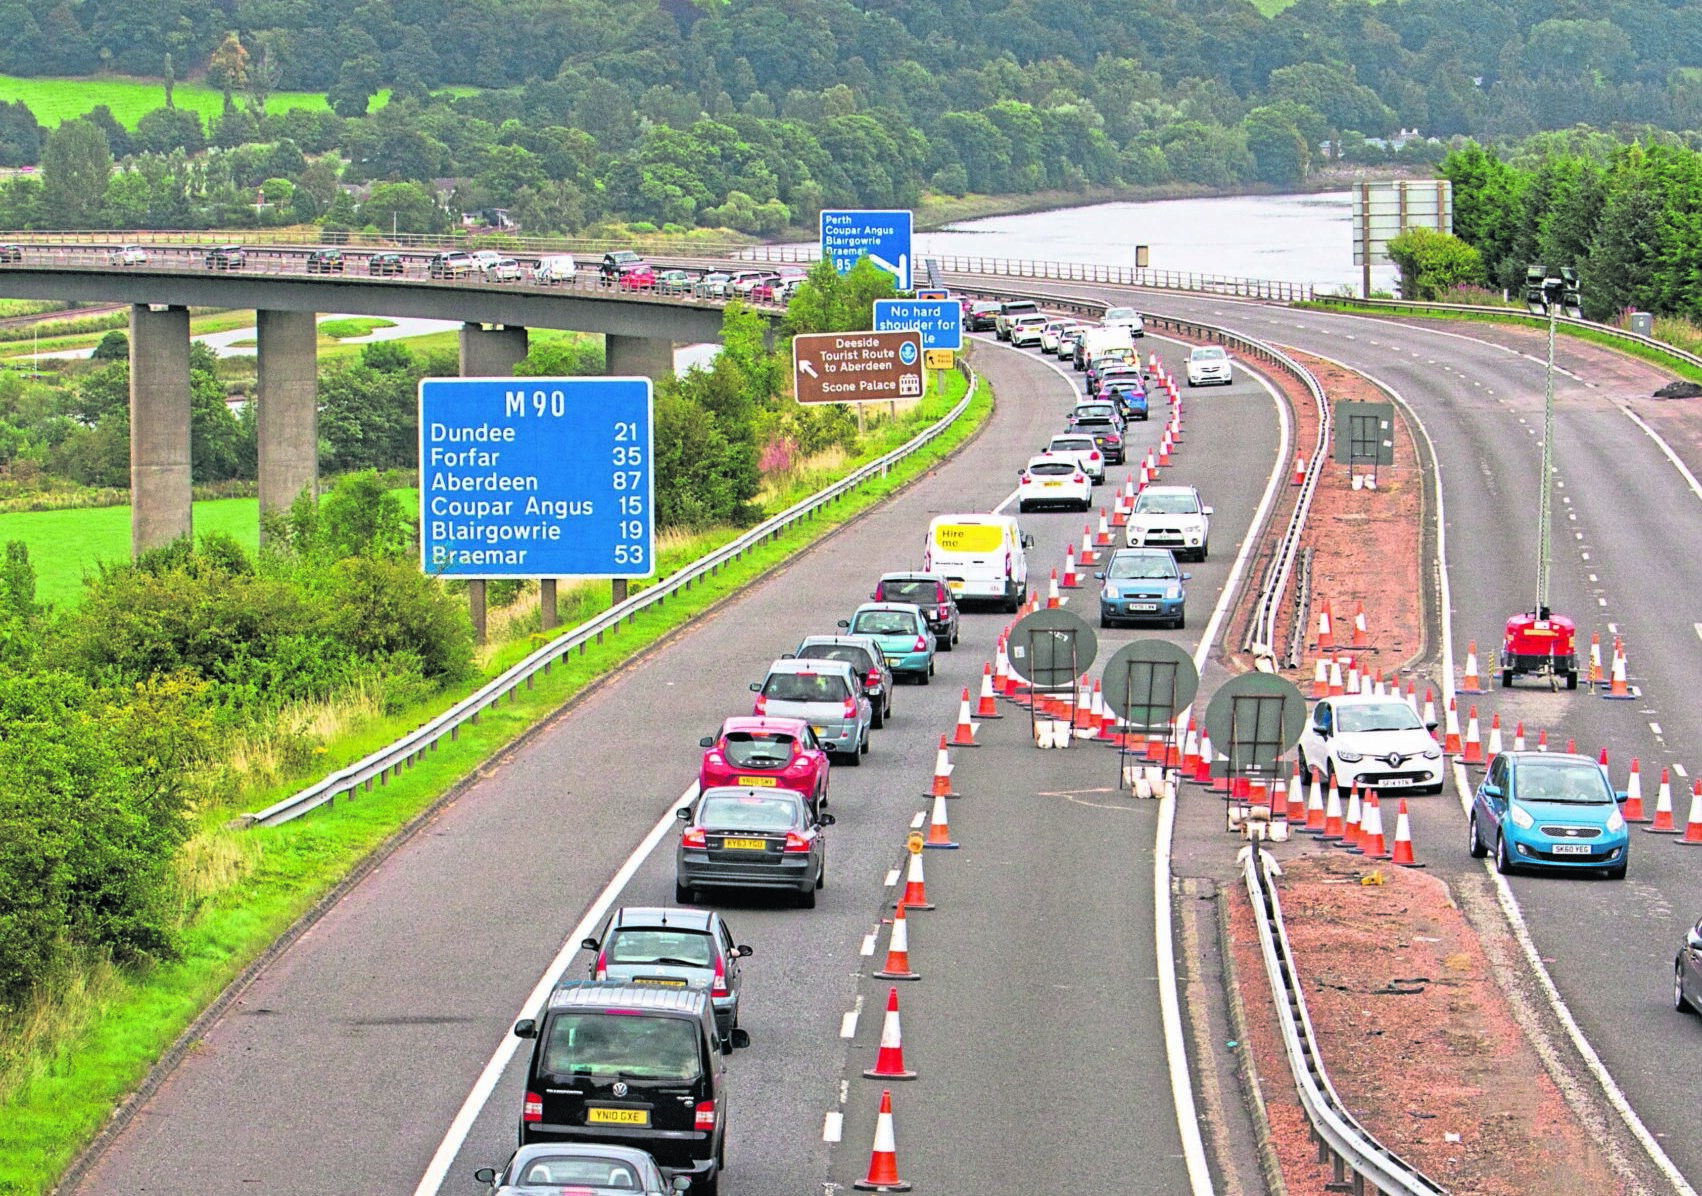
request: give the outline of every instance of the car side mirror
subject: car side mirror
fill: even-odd
[[[1182,572],[1180,575],[1181,580],[1190,580],[1192,576],[1191,572]]]
[[[676,810],[676,818],[683,822],[689,822],[692,817],[692,811],[690,806],[682,806]]]
[[[762,688],[762,682],[751,682],[749,686],[750,691],[760,693]]]
[[[495,1168],[485,1167],[476,1170],[473,1174],[473,1178],[478,1182],[491,1185],[495,1184],[497,1172]]]
[[[586,950],[595,952],[599,950],[600,946],[599,940],[594,937],[585,937],[581,943],[581,947]]]
[[[1434,734],[1439,724],[1435,721],[1428,721],[1424,724],[1427,731]]]
[[[782,654],[781,659],[795,659],[797,654],[788,652]]]
[[[1697,950],[1702,950],[1702,932],[1699,932],[1694,926],[1687,932],[1686,939],[1687,948]]]
[[[537,1037],[537,1026],[534,1019],[521,1019],[514,1024],[513,1033],[515,1037],[526,1039],[533,1039]]]
[[[850,626],[850,620],[842,619],[836,622],[836,627],[843,629],[848,629]]]
[[[735,1027],[732,1031],[730,1037],[731,1046],[735,1049],[749,1048],[751,1041],[748,1032],[741,1027]]]
[[[834,825],[836,822],[835,816],[831,813],[822,812],[817,819],[817,824],[824,827]]]
[[[1033,535],[1025,533],[1022,537],[1022,547],[1027,548],[1035,547],[1035,539]]]
[[[1503,791],[1499,786],[1484,783],[1481,787],[1480,791],[1484,797],[1492,801],[1498,801],[1502,800],[1504,796]]]
[[[677,1175],[673,1177],[671,1187],[676,1192],[686,1192],[691,1186],[691,1177],[684,1175]]]
[[[700,747],[707,748],[712,748],[715,744],[716,740],[714,736],[705,736],[700,739],[699,743]]]
[[[1100,580],[1104,580],[1106,575],[1103,571],[1096,571],[1093,575],[1094,578]]]
[[[1204,506],[1202,509],[1202,513],[1206,516],[1212,516],[1214,513],[1214,508],[1211,506]]]
[[[753,956],[755,950],[749,945],[739,945],[734,948],[735,956],[741,958],[748,958]]]

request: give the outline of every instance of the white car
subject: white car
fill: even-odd
[[[1299,742],[1299,762],[1303,772],[1315,767],[1345,793],[1356,780],[1361,790],[1421,790],[1440,794],[1446,773],[1440,745],[1407,703],[1397,697],[1359,694],[1321,699],[1315,705]]]
[[[1019,484],[1017,489],[1019,514],[1044,505],[1063,506],[1087,512],[1092,507],[1092,481],[1074,453],[1062,454],[1043,453],[1031,459],[1019,473]]]
[[[485,267],[484,273],[488,280],[500,282],[508,282],[519,281],[523,276],[522,269],[515,258],[500,257]]]
[[[1231,359],[1226,349],[1216,345],[1195,347],[1191,352],[1186,364],[1187,385],[1191,387],[1210,384],[1230,385],[1233,381]]]
[[[1139,312],[1131,307],[1113,307],[1107,309],[1101,323],[1105,328],[1126,328],[1132,337],[1144,337],[1144,321]]]
[[[1089,434],[1060,434],[1052,438],[1045,451],[1049,455],[1074,455],[1094,485],[1103,483],[1105,476],[1105,457]]]
[[[1036,314],[1019,316],[1010,323],[1009,343],[1014,347],[1037,346],[1042,343],[1043,333],[1048,323],[1045,316]]]
[[[503,260],[503,255],[497,251],[487,249],[477,251],[471,254],[473,268],[488,275],[496,265]]]
[[[145,249],[137,245],[126,245],[113,250],[109,254],[109,264],[120,266],[143,265],[148,262],[148,255]]]
[[[1179,560],[1189,556],[1202,562],[1208,558],[1211,508],[1203,504],[1196,487],[1184,485],[1148,485],[1138,496],[1126,528],[1126,542],[1131,547],[1169,548]]]
[[[1062,320],[1049,322],[1044,326],[1041,336],[1040,347],[1043,354],[1056,355],[1061,335],[1068,322]]]

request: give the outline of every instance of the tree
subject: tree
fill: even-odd
[[[1263,106],[1251,110],[1243,121],[1247,146],[1254,158],[1259,180],[1279,186],[1294,186],[1303,181],[1310,168],[1310,149],[1291,116],[1274,106]]]
[[[1400,270],[1402,298],[1431,302],[1445,297],[1460,285],[1483,285],[1486,280],[1481,256],[1476,249],[1456,236],[1424,228],[1411,228],[1388,242],[1388,255]]]
[[[258,119],[264,120],[270,95],[275,90],[280,71],[276,56],[272,53],[269,42],[257,39],[254,53],[247,69],[246,85],[251,113]]]
[[[225,106],[227,110],[233,105],[232,92],[247,85],[249,53],[240,40],[236,31],[229,31],[209,61],[207,83],[224,91]]]
[[[442,215],[433,196],[421,185],[411,182],[375,184],[365,204],[360,205],[360,220],[362,224],[375,226],[383,230],[395,229],[400,232],[425,233],[436,231],[442,225]]]
[[[91,360],[104,362],[127,361],[129,356],[129,343],[127,335],[120,331],[114,330],[106,333],[91,354]]]
[[[164,57],[162,69],[165,107],[169,109],[174,107],[174,97],[175,75],[172,55],[168,52]]]
[[[365,115],[372,97],[381,87],[383,80],[383,66],[375,55],[362,55],[344,62],[333,85],[327,93],[327,98],[334,112],[339,116],[349,118]]]
[[[48,137],[42,153],[43,199],[54,218],[65,228],[84,228],[96,226],[112,169],[112,160],[105,134],[95,124],[80,119],[65,122]]]

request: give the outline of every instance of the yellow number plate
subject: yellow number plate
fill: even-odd
[[[767,845],[765,840],[761,839],[737,838],[727,838],[723,840],[723,847],[730,849],[755,850],[764,850]]]
[[[646,985],[676,987],[685,987],[686,981],[681,978],[659,977],[635,977],[632,982],[638,985]]]
[[[1043,483],[1043,488],[1058,488],[1064,484],[1060,482],[1052,482],[1051,481]]]
[[[588,1123],[649,1126],[649,1111],[641,1109],[593,1108],[587,1110]]]
[[[736,784],[754,787],[777,787],[777,779],[772,777],[740,775],[736,779]]]

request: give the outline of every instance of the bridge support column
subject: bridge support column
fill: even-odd
[[[645,376],[657,381],[674,374],[674,346],[672,341],[667,339],[609,334],[605,336],[605,374],[615,376]]]
[[[315,313],[261,309],[257,314],[257,363],[258,369],[257,426],[260,513],[286,510],[304,490],[317,491],[317,357]]]
[[[476,322],[465,322],[459,333],[460,373],[462,377],[512,377],[516,366],[527,357],[529,347],[528,331],[525,327],[500,325],[488,328]]]
[[[134,304],[130,316],[130,382],[132,547],[133,555],[192,534],[191,403],[189,356],[189,313],[187,307],[173,306],[156,311],[145,304]]]

